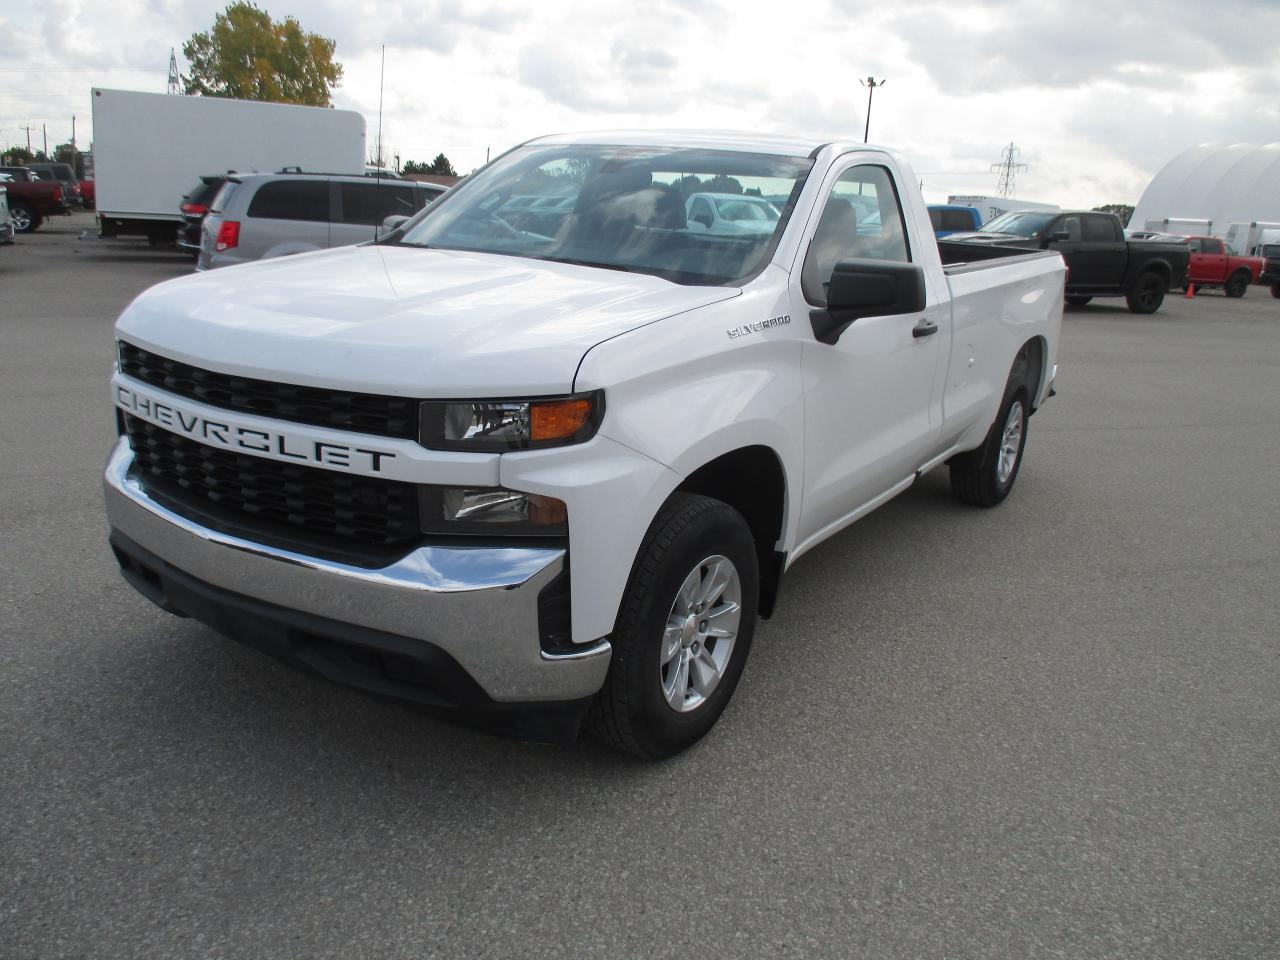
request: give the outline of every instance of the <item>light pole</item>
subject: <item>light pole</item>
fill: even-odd
[[[888,81],[884,79],[877,81],[874,76],[870,76],[865,80],[860,79],[859,83],[868,88],[868,103],[866,119],[866,124],[864,130],[864,143],[868,141],[872,99],[874,91],[877,87],[882,87]]]

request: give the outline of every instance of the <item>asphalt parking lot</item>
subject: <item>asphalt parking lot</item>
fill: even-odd
[[[98,476],[113,432],[107,390],[115,315],[143,287],[189,271],[189,261],[142,245],[78,240],[92,218],[82,213],[0,248],[0,559],[0,958],[478,957],[1257,958],[1280,956],[1280,323],[1280,302],[1257,286],[1238,302],[1213,291],[1139,318],[1111,300],[1067,311],[1057,397],[1031,423],[1026,457],[1014,495],[994,512],[957,506],[941,471],[799,562],[785,581],[777,616],[759,631],[744,680],[719,727],[689,753],[656,766],[621,759],[587,742],[568,749],[521,744],[443,723],[305,676],[148,604],[121,581],[107,547]]]

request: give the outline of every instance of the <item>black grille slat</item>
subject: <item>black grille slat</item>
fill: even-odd
[[[214,406],[293,422],[413,440],[418,438],[419,400],[410,398],[352,392],[271,382],[209,371],[158,355],[121,340],[118,344],[120,368],[124,374],[172,393]]]
[[[207,446],[128,414],[124,420],[135,458],[135,473],[150,493],[158,494],[181,510],[184,505],[204,514],[211,509],[232,514],[255,525],[279,525],[293,539],[311,534],[377,547],[407,546],[420,540],[418,486],[401,481],[385,480],[261,458]]]

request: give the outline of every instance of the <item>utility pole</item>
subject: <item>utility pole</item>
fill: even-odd
[[[50,159],[49,157],[47,139],[47,125],[42,122],[43,150],[46,162]]]
[[[865,80],[859,80],[860,84],[868,88],[868,105],[866,115],[866,122],[864,130],[864,143],[868,141],[869,133],[869,126],[874,90],[878,87],[882,87],[888,81],[884,79],[877,81],[874,76],[870,76]]]
[[[1008,147],[1003,150],[1000,161],[991,165],[990,172],[999,172],[1000,175],[997,188],[1001,197],[1009,197],[1014,194],[1016,174],[1019,170],[1028,170],[1028,164],[1017,162],[1020,151],[1012,141]]]
[[[31,152],[31,133],[35,128],[29,125],[20,126],[21,129],[26,131],[27,139],[27,151],[29,155]]]

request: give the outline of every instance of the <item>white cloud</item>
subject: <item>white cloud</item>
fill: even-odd
[[[258,0],[275,17],[295,15],[306,29],[334,38],[346,73],[335,102],[366,114],[372,141],[376,126],[380,47],[388,47],[383,125],[388,152],[424,161],[443,150],[462,171],[518,141],[546,132],[626,126],[698,126],[805,133],[860,140],[867,98],[858,77],[889,77],[874,99],[871,139],[902,149],[914,163],[932,200],[953,192],[992,192],[996,181],[988,168],[1009,141],[1017,142],[1031,168],[1018,178],[1021,196],[1073,205],[1135,200],[1152,175],[1173,156],[1200,141],[1277,140],[1280,82],[1269,47],[1280,26],[1280,4],[1258,0],[1041,3],[1000,0],[901,0],[893,5],[854,0],[773,4],[708,0],[529,4],[494,0]],[[52,0],[0,15],[0,144],[24,141],[20,125],[48,123],[51,144],[68,139],[71,113],[78,114],[80,142],[87,141],[90,85],[163,91],[169,50],[210,25],[224,4],[186,0],[116,0],[109,4]]]

